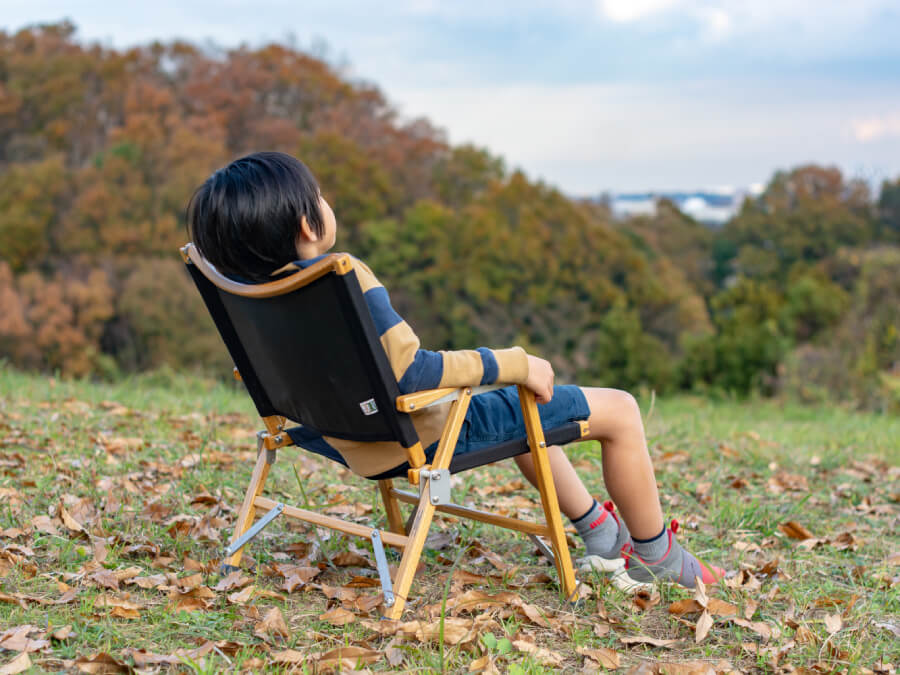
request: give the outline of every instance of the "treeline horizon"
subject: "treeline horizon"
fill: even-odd
[[[552,361],[560,380],[614,387],[772,394],[786,391],[806,400],[844,400],[873,409],[900,410],[900,177],[873,190],[830,167],[804,166],[774,173],[765,190],[719,229],[701,225],[664,200],[654,215],[618,220],[601,204],[569,198],[557,189],[506,168],[502,159],[470,145],[453,146],[428,120],[403,121],[375,85],[347,81],[334,67],[300,50],[276,44],[211,53],[187,42],[160,43],[120,50],[78,42],[73,25],[65,22],[0,33],[0,360],[25,370],[107,378],[165,367],[229,374],[228,357],[176,251],[187,240],[183,211],[191,193],[212,171],[251,151],[277,149],[297,156],[311,168],[339,218],[338,247],[366,261],[390,290],[396,307],[431,349],[521,346]]]

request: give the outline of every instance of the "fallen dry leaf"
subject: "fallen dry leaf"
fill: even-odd
[[[171,654],[163,655],[141,649],[126,648],[123,652],[123,656],[128,656],[132,658],[137,666],[142,667],[148,666],[171,665],[182,666],[187,658],[193,661],[198,660],[214,651],[217,647],[216,643],[207,641],[200,646],[189,650],[181,648]]]
[[[813,539],[814,535],[802,525],[794,521],[789,521],[778,525],[778,529],[783,533],[792,539],[801,540]]]
[[[748,570],[742,569],[738,573],[724,581],[725,586],[734,589],[739,589],[748,592],[758,591],[762,585],[759,579]]]
[[[655,591],[639,590],[632,597],[632,603],[634,608],[642,611],[646,611],[659,604],[661,597],[659,593]]]
[[[337,668],[341,670],[355,670],[362,664],[369,664],[374,663],[384,656],[382,652],[361,647],[355,646],[341,647],[331,650],[320,655],[316,661],[316,665],[320,668]]]
[[[818,637],[814,632],[804,625],[800,625],[796,630],[794,636],[794,640],[799,644],[816,644],[818,641]]]
[[[590,648],[578,647],[577,653],[587,657],[598,663],[602,667],[608,669],[616,669],[620,667],[620,655],[614,650],[605,647],[595,648]]]
[[[84,526],[74,518],[61,503],[59,506],[59,515],[64,525],[70,532],[80,534],[86,534]]]
[[[220,580],[219,583],[214,586],[214,590],[222,592],[231,590],[236,588],[240,588],[252,583],[252,579],[250,577],[244,576],[241,570],[235,570]]]
[[[21,652],[21,653],[8,663],[0,667],[0,675],[13,675],[24,672],[32,667],[32,664],[27,652]]]
[[[445,617],[443,624],[443,640],[445,644],[455,645],[474,637],[472,633],[473,621],[459,617]],[[441,637],[441,621],[435,621],[427,624],[419,622],[410,622],[418,625],[414,636],[421,641],[439,641]]]
[[[334,556],[331,560],[336,566],[343,567],[357,566],[358,567],[372,567],[372,563],[368,558],[356,553],[348,551],[343,551]]]
[[[91,573],[88,577],[88,580],[101,587],[107,588],[111,590],[118,591],[119,589],[119,579],[113,571],[104,568],[100,568]]]
[[[99,653],[85,657],[80,657],[75,660],[74,664],[79,671],[84,673],[108,675],[118,673],[128,673],[132,672],[132,668],[117,660],[107,653]]]
[[[758,634],[765,641],[770,640],[775,633],[772,626],[761,621],[750,621],[736,617],[728,617],[728,620],[732,623],[749,629]]]
[[[840,631],[844,625],[840,614],[834,614],[832,615],[825,615],[824,622],[826,629],[830,636]]]
[[[117,598],[103,593],[95,602],[95,607],[106,607],[111,608],[110,615],[118,618],[135,619],[140,618],[140,611],[144,606],[131,601],[127,597],[123,598]]]
[[[889,631],[897,637],[900,638],[900,623],[886,622],[874,622],[873,626]]]
[[[385,647],[384,652],[385,657],[391,666],[396,669],[404,662],[406,655],[404,651],[394,646],[397,641],[393,640]]]
[[[734,667],[728,662],[720,662],[715,664],[699,660],[681,662],[663,662],[657,664],[658,673],[661,675],[715,675],[718,673],[730,673],[735,672]]]
[[[128,584],[134,584],[145,590],[157,588],[162,585],[166,584],[168,580],[164,574],[158,574],[157,575],[143,576],[136,577],[128,580]]]
[[[43,632],[36,626],[27,624],[8,629],[5,633],[0,633],[0,648],[11,651],[22,652],[30,652],[39,651],[51,645],[50,642],[43,638]],[[35,638],[28,638],[29,634],[37,632],[39,636]]]
[[[285,638],[289,637],[290,632],[281,612],[277,607],[272,607],[266,614],[261,622],[257,623],[254,629],[254,634],[266,640],[270,636],[279,636]]]
[[[59,531],[55,522],[48,515],[40,515],[32,519],[31,524],[34,530],[48,534],[59,536]]]
[[[55,630],[51,635],[53,639],[61,641],[65,640],[69,637],[74,634],[73,627],[70,623]]]
[[[167,606],[170,611],[185,611],[189,612],[208,609],[214,602],[215,594],[209,587],[201,586],[184,592],[173,590],[168,595],[169,602]]]
[[[359,594],[354,589],[343,587],[335,587],[325,584],[321,584],[320,587],[321,592],[329,599],[336,599],[342,602],[351,602],[356,600]]]
[[[706,638],[713,624],[713,618],[709,611],[704,610],[697,621],[695,633],[695,642],[698,644]]]
[[[276,652],[269,656],[269,661],[276,664],[286,664],[291,665],[309,662],[309,656],[307,653],[291,649],[287,649],[282,651]]]
[[[355,614],[341,607],[335,607],[334,609],[327,611],[319,616],[320,620],[326,621],[334,625],[345,625],[354,622],[357,618]]]
[[[647,636],[639,635],[641,636],[627,636],[618,638],[624,645],[645,644],[657,647],[670,647],[680,641],[677,639],[659,639]]]
[[[241,591],[228,595],[227,598],[228,602],[234,604],[244,604],[252,598],[255,588],[254,584],[245,588]]]
[[[512,641],[512,645],[519,651],[530,655],[544,665],[552,667],[558,667],[562,665],[563,661],[563,656],[559,653],[539,646],[530,640],[520,639]]]

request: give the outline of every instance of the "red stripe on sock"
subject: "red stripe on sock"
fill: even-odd
[[[605,521],[607,514],[606,512],[602,512],[600,516],[594,521],[589,525],[590,529],[594,529]]]

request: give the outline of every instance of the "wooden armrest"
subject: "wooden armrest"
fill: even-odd
[[[463,389],[468,387],[446,387],[416,392],[398,397],[395,402],[399,411],[408,413],[443,403],[455,400]],[[497,384],[493,385],[485,385],[474,387],[469,387],[473,396],[490,391],[506,387],[506,384]]]

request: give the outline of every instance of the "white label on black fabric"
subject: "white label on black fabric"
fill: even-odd
[[[378,408],[374,399],[370,399],[359,403],[360,407],[364,415],[369,416],[378,413]]]

